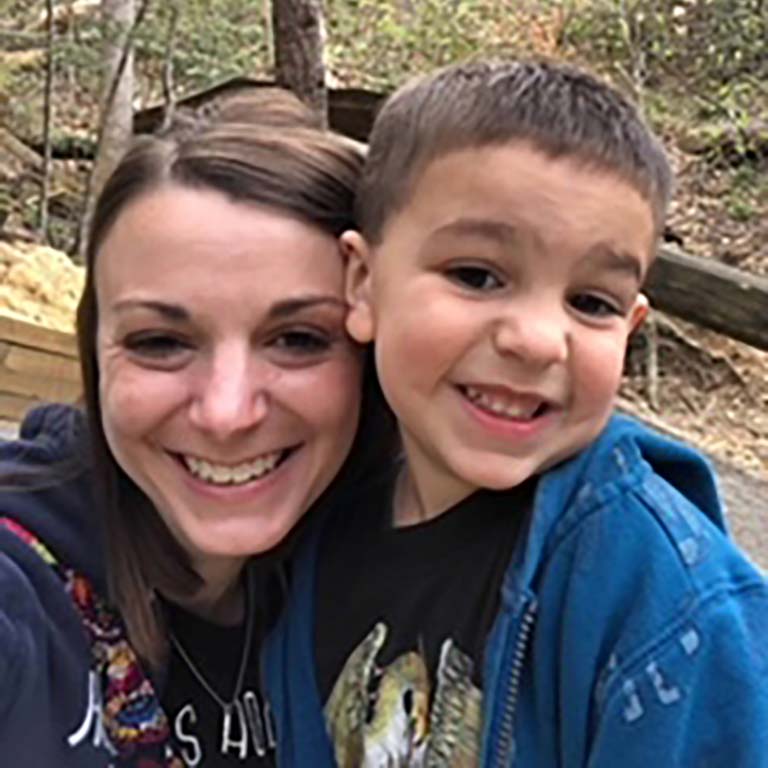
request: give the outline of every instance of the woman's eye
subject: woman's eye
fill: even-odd
[[[592,317],[605,317],[622,314],[621,310],[615,303],[596,295],[587,293],[574,295],[570,300],[570,304],[574,309],[582,314]]]
[[[491,271],[485,267],[477,266],[460,266],[451,268],[446,272],[447,276],[453,281],[464,287],[480,291],[491,291],[497,289],[503,285],[502,281]]]
[[[189,343],[174,336],[163,334],[140,334],[126,338],[124,346],[132,353],[137,356],[154,360],[164,360],[186,352],[191,348]]]
[[[273,340],[273,346],[292,354],[307,356],[324,352],[330,347],[331,341],[327,336],[318,332],[301,330],[294,330],[281,333]]]

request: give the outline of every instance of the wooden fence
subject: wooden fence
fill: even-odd
[[[74,402],[81,396],[79,363],[74,335],[44,328],[0,315],[0,419],[18,421],[31,406],[41,401]]]
[[[728,266],[714,260],[694,257],[673,249],[662,248],[648,278],[645,289],[653,306],[667,313],[715,331],[768,352],[768,278],[755,275]]]

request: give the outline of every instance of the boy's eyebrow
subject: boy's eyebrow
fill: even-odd
[[[454,235],[477,236],[492,240],[502,244],[506,244],[517,236],[517,230],[511,225],[505,222],[491,219],[460,217],[434,230],[432,236],[440,236],[446,234]]]
[[[600,244],[590,249],[584,260],[608,270],[627,273],[641,283],[644,278],[644,272],[642,261],[634,254],[628,251],[617,250],[606,244]]]
[[[344,310],[348,309],[347,303],[336,296],[320,294],[295,297],[276,302],[271,306],[267,314],[268,318],[275,319],[287,317],[306,309],[325,304],[334,305]],[[126,299],[116,302],[113,306],[114,311],[123,312],[138,309],[143,309],[155,312],[173,322],[188,322],[191,316],[188,310],[181,305],[154,300]]]

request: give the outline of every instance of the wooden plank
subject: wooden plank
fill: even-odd
[[[35,349],[41,349],[67,356],[75,359],[78,353],[75,335],[42,327],[35,324],[26,322],[0,314],[0,340]]]
[[[16,395],[52,402],[74,402],[81,396],[81,385],[63,380],[52,380],[33,375],[11,371],[0,368],[0,393]]]
[[[8,394],[0,392],[0,419],[15,422],[21,422],[27,411],[39,402],[33,398],[25,397],[20,395]]]
[[[768,351],[768,279],[742,271],[713,260],[694,257],[670,248],[662,248],[648,278],[645,290],[653,306],[663,311],[749,344],[759,349]]]
[[[53,380],[61,380],[80,385],[80,368],[77,360],[71,357],[15,345],[7,345],[5,352],[1,349],[4,345],[0,344],[0,360],[4,369],[18,373],[22,373]]]

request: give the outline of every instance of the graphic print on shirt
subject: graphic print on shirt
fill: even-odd
[[[230,704],[227,711],[221,711],[218,725],[205,720],[214,720],[211,712],[202,708],[200,702],[189,701],[179,708],[172,717],[174,738],[180,746],[182,756],[188,768],[237,762],[253,765],[257,764],[272,765],[276,747],[276,741],[272,715],[268,702],[252,690],[246,690]]]
[[[384,622],[378,622],[350,655],[336,681],[325,707],[325,716],[339,768],[426,768],[431,765],[446,768],[472,768],[478,764],[482,721],[482,691],[472,683],[473,661],[449,638],[442,642],[433,692],[423,653],[418,650],[407,651],[382,668],[376,661],[385,645],[388,631]]]

